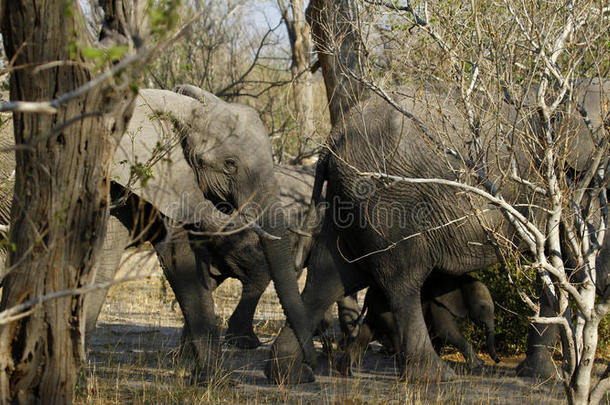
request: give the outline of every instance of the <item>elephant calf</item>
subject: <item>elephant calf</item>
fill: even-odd
[[[465,357],[467,366],[472,369],[482,366],[483,362],[477,358],[472,346],[461,333],[456,322],[456,318],[468,318],[485,326],[488,352],[496,364],[500,361],[495,353],[494,332],[494,304],[488,289],[481,281],[468,275],[452,276],[435,272],[428,279],[422,288],[422,306],[426,323],[431,339],[437,350],[448,344],[455,346]],[[355,327],[349,337],[345,352],[338,365],[339,371],[345,375],[351,375],[351,367],[356,358],[361,355],[370,341],[377,340],[388,342],[393,353],[399,352],[400,344],[393,317],[386,299],[380,289],[373,286],[367,291],[362,315],[366,312],[366,316],[361,327]]]

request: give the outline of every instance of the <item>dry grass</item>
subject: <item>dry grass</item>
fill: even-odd
[[[172,310],[173,296],[155,260],[141,255],[132,255],[122,268],[143,270],[149,278],[120,284],[112,289],[91,342],[89,364],[84,372],[87,377],[78,389],[78,403],[110,404],[135,403],[215,403],[368,404],[394,403],[423,404],[506,404],[523,403],[556,404],[562,403],[563,388],[557,383],[535,384],[533,380],[514,378],[514,369],[519,359],[507,359],[497,366],[488,359],[484,371],[475,375],[463,375],[449,383],[412,384],[397,381],[393,360],[377,352],[377,348],[372,346],[353,378],[335,377],[330,362],[320,365],[315,383],[293,386],[272,386],[267,383],[262,370],[268,355],[268,349],[283,317],[272,288],[268,290],[258,307],[256,331],[265,345],[257,350],[244,351],[226,347],[223,353],[223,370],[219,372],[216,385],[191,385],[184,369],[177,362],[176,353],[180,337],[182,317],[176,304]],[[224,324],[237,302],[241,288],[237,280],[229,280],[215,293],[216,309]],[[457,366],[461,360],[460,356],[449,355],[444,358]]]

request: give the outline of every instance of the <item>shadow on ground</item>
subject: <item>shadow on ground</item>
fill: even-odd
[[[467,404],[489,403],[500,404],[531,403],[554,404],[562,403],[562,386],[555,382],[538,383],[534,380],[515,378],[515,369],[518,359],[510,359],[497,365],[490,363],[473,373],[465,373],[460,362],[447,360],[460,373],[455,381],[443,383],[413,384],[397,381],[397,370],[393,357],[381,354],[378,345],[372,344],[352,377],[338,376],[334,371],[332,360],[322,356],[316,373],[317,379],[315,383],[279,387],[268,384],[263,372],[269,353],[268,344],[256,350],[241,350],[227,346],[223,346],[223,370],[219,381],[226,380],[226,386],[219,384],[217,390],[231,392],[226,402],[287,403],[371,404],[382,403],[444,403]],[[192,397],[193,403],[215,402],[219,393],[210,393],[210,386],[191,386],[190,373],[177,361],[177,351],[180,339],[181,328],[177,326],[158,326],[115,323],[100,323],[91,341],[89,355],[89,370],[94,381],[107,381],[115,390],[124,391],[119,397],[145,403],[160,400],[158,390],[169,393],[173,390],[192,391],[202,391],[201,398]],[[177,394],[175,403],[180,403],[183,397]],[[264,341],[271,341],[272,336],[262,336]],[[209,401],[204,399],[206,391],[211,396]],[[146,391],[150,397],[146,401]]]
[[[563,387],[556,381],[540,382],[515,377],[515,368],[520,359],[516,358],[505,359],[497,366],[487,357],[485,367],[472,374],[461,373],[454,381],[442,383],[420,383],[398,382],[394,359],[381,353],[378,345],[372,344],[351,378],[339,376],[334,373],[333,361],[325,357],[320,359],[314,383],[292,386],[276,386],[268,384],[263,372],[270,345],[281,324],[282,312],[272,289],[265,293],[257,310],[255,330],[264,345],[256,350],[239,350],[229,346],[223,346],[223,363],[213,384],[192,384],[189,369],[177,357],[183,316],[172,308],[173,295],[158,272],[146,279],[125,283],[112,288],[95,332],[90,341],[88,366],[77,393],[77,403],[121,404],[126,403],[202,403],[337,404],[514,404],[522,403],[551,404],[564,403]],[[240,295],[240,284],[232,279],[215,292],[216,312],[224,326]],[[459,356],[445,356],[446,360],[460,372]]]

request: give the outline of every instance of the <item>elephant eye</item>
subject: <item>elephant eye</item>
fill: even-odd
[[[237,164],[235,160],[236,159],[228,158],[224,161],[224,168],[225,172],[229,174],[233,174],[237,172]]]

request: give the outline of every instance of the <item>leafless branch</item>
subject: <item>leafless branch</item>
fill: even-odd
[[[20,304],[6,310],[0,312],[0,325],[7,324],[28,316],[44,303],[48,301],[71,296],[81,295],[101,289],[105,289],[110,287],[119,283],[145,278],[142,276],[135,276],[133,277],[126,277],[118,279],[73,289],[57,291],[43,296],[27,300]]]
[[[408,2],[406,6],[400,6],[396,4],[391,3],[377,0],[364,0],[366,3],[377,6],[382,6],[392,10],[399,11],[405,11],[411,13],[415,19],[417,24],[423,26],[427,25],[427,22],[418,15]]]
[[[282,22],[279,22],[276,26],[269,29],[260,41],[253,60],[248,68],[243,72],[239,78],[224,88],[215,93],[220,97],[225,97],[228,91],[243,82],[244,80],[252,71],[257,65],[262,51],[268,38],[275,30],[281,26]]]

